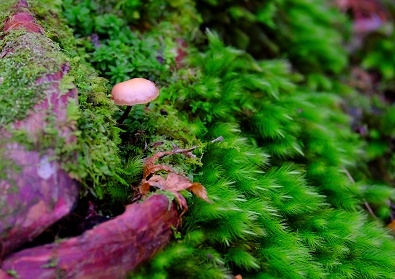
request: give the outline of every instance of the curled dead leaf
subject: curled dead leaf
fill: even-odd
[[[207,202],[212,203],[212,202],[208,197],[206,189],[202,184],[195,182],[196,183],[192,183],[192,185],[187,189],[189,190],[193,193],[198,197],[206,201]]]
[[[202,184],[190,181],[186,176],[176,173],[171,167],[161,164],[155,164],[157,160],[165,156],[175,154],[182,154],[186,155],[197,147],[193,147],[188,149],[181,149],[177,148],[172,151],[160,152],[155,153],[154,155],[146,159],[144,163],[143,178],[138,189],[138,197],[148,195],[151,186],[167,191],[172,192],[175,196],[181,208],[187,209],[186,199],[178,192],[184,190],[188,190],[190,191],[200,198],[208,202],[212,202],[208,198],[206,188]],[[154,174],[159,171],[164,171],[168,173],[166,179],[159,175]]]
[[[168,191],[176,192],[184,190],[189,190],[197,196],[208,202],[212,202],[208,198],[206,188],[201,184],[196,182],[192,182],[186,177],[182,175],[174,173],[169,173],[166,179],[158,175],[153,175],[150,179],[146,181],[149,185]]]
[[[158,187],[159,188],[163,190],[174,191],[179,191],[184,190],[188,188],[192,185],[192,183],[189,179],[184,176],[172,172],[168,174],[166,179],[158,175],[153,175],[147,182],[152,186]]]
[[[386,226],[388,227],[386,228],[389,228],[392,234],[395,234],[395,220],[394,220]]]
[[[170,191],[174,194],[178,204],[180,208],[181,209],[183,210],[181,214],[180,215],[180,219],[182,215],[186,212],[188,208],[186,200],[182,194],[179,194],[181,193],[174,191]]]

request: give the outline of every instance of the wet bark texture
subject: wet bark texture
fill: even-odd
[[[24,250],[16,253],[5,259],[2,266],[3,271],[12,270],[21,278],[49,279],[54,278],[91,278],[102,279],[109,278],[113,279],[125,278],[128,271],[132,270],[151,257],[156,252],[169,242],[173,233],[172,228],[178,225],[178,214],[175,204],[169,209],[169,199],[162,195],[155,195],[141,203],[127,206],[125,213],[114,219],[101,224],[79,236],[60,242]]]
[[[61,94],[59,84],[64,75],[69,71],[69,66],[65,64],[59,64],[57,72],[47,74],[36,80],[37,84],[46,84],[43,101],[37,103],[25,119],[13,122],[10,127],[0,129],[0,149],[1,159],[6,162],[0,177],[0,242],[1,256],[3,257],[25,242],[34,238],[55,222],[67,214],[76,202],[78,195],[77,183],[67,173],[61,169],[60,164],[56,158],[56,146],[57,142],[53,142],[53,146],[46,147],[38,146],[28,146],[15,138],[15,133],[22,132],[25,142],[39,142],[38,137],[45,134],[45,130],[50,126],[58,131],[58,135],[67,144],[74,143],[76,139],[72,134],[73,128],[67,124],[67,118],[66,111],[69,100],[77,101],[77,92],[75,88]],[[42,27],[36,24],[33,15],[29,13],[26,2],[20,1],[15,9],[15,13],[5,22],[3,31],[6,37],[13,30],[23,30],[40,34],[44,37]],[[30,50],[30,44],[18,45],[18,42],[12,42],[11,46],[5,45],[0,54],[0,59],[18,57],[18,51]],[[31,63],[35,63],[34,57],[35,53],[31,53]],[[54,116],[49,124],[48,116]]]
[[[15,248],[36,237],[52,224],[70,212],[78,199],[78,184],[61,167],[56,155],[56,140],[52,145],[38,146],[25,144],[15,137],[19,130],[29,142],[39,142],[38,138],[49,127],[56,129],[62,144],[72,144],[77,141],[74,135],[75,123],[70,123],[67,118],[67,106],[70,101],[76,103],[78,98],[76,87],[62,92],[58,85],[71,68],[67,63],[58,63],[57,71],[46,74],[36,80],[37,84],[45,84],[44,98],[36,103],[25,119],[15,121],[7,127],[0,127],[0,157],[5,164],[0,169],[0,278],[65,278],[125,278],[128,271],[151,258],[155,252],[164,247],[172,239],[173,229],[179,225],[179,214],[175,205],[162,195],[155,195],[142,202],[127,206],[125,213],[111,220],[99,225],[77,237],[12,253]],[[23,30],[45,36],[44,27],[37,24],[26,1],[20,0],[13,8],[13,14],[4,22],[3,35],[5,36],[14,30]],[[0,50],[0,58],[13,58],[22,47],[6,47]],[[70,158],[76,159],[77,154],[71,154]],[[32,52],[32,63],[36,63]]]

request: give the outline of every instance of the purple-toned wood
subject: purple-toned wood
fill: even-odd
[[[165,195],[154,195],[143,202],[129,205],[124,213],[116,218],[101,224],[87,231],[83,235],[59,242],[25,250],[13,254],[4,260],[2,267],[3,271],[12,270],[18,274],[18,278],[23,279],[33,278],[38,279],[63,278],[80,278],[110,279],[126,278],[127,272],[132,270],[142,263],[148,260],[156,252],[167,244],[172,237],[173,229],[177,227],[179,222],[177,209],[174,202],[169,210],[169,201]]]
[[[46,84],[42,101],[38,102],[23,120],[16,121],[6,128],[0,128],[0,160],[7,163],[1,165],[0,176],[0,278],[14,278],[12,274],[17,274],[18,278],[86,278],[109,279],[125,278],[127,273],[149,259],[172,239],[173,231],[179,224],[179,215],[176,204],[170,202],[166,196],[155,195],[141,203],[137,203],[127,206],[125,213],[94,228],[85,232],[80,236],[54,243],[11,253],[14,249],[26,242],[33,239],[55,222],[70,212],[78,197],[77,183],[61,167],[61,162],[65,158],[59,158],[56,149],[59,145],[75,144],[76,140],[74,133],[76,124],[67,119],[67,105],[71,102],[77,102],[77,89],[71,89],[65,92],[60,90],[59,84],[70,69],[67,63],[59,64],[58,70],[43,76],[36,80],[37,84]],[[34,22],[34,15],[29,14],[27,1],[20,0],[14,15],[10,16],[4,30],[5,37],[12,29],[24,29],[28,32],[34,32],[44,36],[43,28]],[[47,140],[43,146],[42,136],[50,129],[56,129],[57,134],[49,145]],[[0,59],[14,54],[17,50],[10,48],[0,54]],[[67,154],[67,160],[76,161],[76,154]],[[15,136],[16,132],[25,136],[22,140]]]
[[[37,84],[46,84],[44,91],[39,93],[45,95],[42,101],[36,103],[25,119],[16,121],[6,128],[0,128],[0,156],[3,166],[0,170],[0,258],[6,256],[14,249],[37,236],[55,222],[70,212],[78,197],[77,183],[60,167],[60,160],[57,156],[56,149],[59,145],[75,143],[76,139],[73,135],[75,124],[67,119],[67,108],[69,101],[77,103],[77,89],[72,89],[62,93],[58,85],[69,69],[68,63],[58,64],[58,71],[43,76],[36,80]],[[26,11],[21,12],[17,9],[15,15],[11,16],[5,25],[3,30],[7,34],[10,30],[23,28],[28,32],[37,32],[42,27],[35,23],[34,17]],[[58,130],[58,135],[52,139],[51,143],[43,146],[43,138],[49,128]],[[24,48],[3,50],[0,57],[11,57]],[[26,1],[20,1],[18,8],[26,8]],[[14,133],[23,133],[23,138],[18,140]],[[76,156],[70,153],[69,160],[75,160]],[[35,63],[33,51],[31,62]],[[36,65],[41,68],[44,65]]]
[[[76,201],[78,196],[77,184],[60,166],[59,159],[55,153],[56,145],[60,143],[55,141],[53,146],[41,148],[39,137],[43,135],[46,128],[50,126],[58,130],[58,137],[64,140],[64,144],[69,144],[75,141],[73,134],[72,125],[67,125],[66,110],[69,99],[76,100],[76,90],[71,90],[66,94],[59,96],[58,84],[62,76],[60,72],[50,76],[58,76],[60,79],[54,79],[49,89],[45,91],[47,98],[35,106],[33,110],[25,120],[15,122],[12,126],[12,133],[22,130],[26,137],[24,140],[34,143],[31,149],[13,139],[8,131],[0,129],[0,153],[3,160],[7,161],[6,166],[2,171],[6,177],[0,180],[0,239],[2,255],[7,254],[13,249],[36,236],[49,226],[69,212]],[[55,115],[55,122],[50,124],[45,119],[51,114]]]

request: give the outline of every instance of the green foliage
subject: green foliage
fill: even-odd
[[[372,106],[377,105],[378,109],[378,113],[370,111],[365,111],[364,121],[369,133],[366,135],[367,145],[367,150],[366,154],[368,159],[375,165],[371,169],[375,169],[369,174],[369,178],[379,182],[385,182],[390,183],[395,177],[395,169],[392,163],[393,154],[392,141],[394,136],[393,133],[393,127],[395,127],[394,116],[394,105],[389,106],[381,101],[377,101],[372,103]]]
[[[38,78],[48,73],[52,73],[57,71],[56,65],[67,62],[67,57],[63,55],[59,55],[59,46],[37,34],[17,30],[8,33],[6,37],[0,42],[0,51],[6,55],[0,60],[0,90],[2,93],[0,96],[0,126],[3,127],[12,121],[19,119],[23,119],[36,102],[42,99],[44,94],[36,92],[42,92],[46,85],[45,84],[39,85],[35,82]],[[36,61],[32,63],[33,58],[31,53],[37,53],[34,58]],[[12,49],[16,52],[12,54]],[[43,65],[42,67],[37,65]]]
[[[130,184],[135,177],[138,170],[137,165],[141,168],[142,162],[132,158],[126,158],[129,165],[125,169],[125,164],[119,154],[120,136],[121,129],[116,126],[113,116],[117,109],[107,95],[109,90],[108,83],[104,78],[98,77],[97,72],[83,59],[84,51],[76,52],[76,41],[73,37],[70,29],[62,27],[61,20],[51,14],[51,10],[56,11],[58,2],[52,2],[50,6],[43,7],[42,3],[37,1],[31,1],[31,6],[38,18],[39,23],[45,25],[47,34],[51,39],[47,41],[35,37],[34,33],[26,34],[22,31],[16,31],[12,36],[20,36],[19,41],[14,37],[14,41],[27,50],[46,56],[40,57],[38,63],[47,67],[31,69],[29,57],[24,57],[14,60],[22,64],[16,67],[26,71],[26,75],[18,71],[19,79],[13,81],[12,91],[20,98],[28,94],[32,90],[36,93],[42,91],[34,87],[30,88],[26,83],[25,75],[33,85],[37,77],[44,73],[60,71],[53,66],[65,63],[70,64],[70,70],[60,84],[60,89],[64,91],[77,87],[78,91],[78,105],[71,101],[68,105],[67,112],[68,121],[77,127],[75,134],[78,141],[74,144],[65,145],[63,139],[57,135],[57,131],[48,127],[43,136],[43,140],[52,140],[56,137],[56,153],[64,169],[82,183],[81,193],[85,196],[89,193],[98,198],[110,197],[110,203],[121,203],[126,204],[130,195]],[[40,96],[36,94],[35,98],[30,98],[29,102],[35,103]],[[17,83],[21,83],[20,89],[14,90]],[[14,116],[10,111],[1,115]],[[119,193],[119,187],[124,190],[121,196]],[[12,109],[20,108],[15,104]],[[3,85],[9,84],[8,79]],[[1,60],[7,63],[7,58]],[[13,67],[8,66],[9,69],[16,69]],[[24,88],[25,92],[19,93]],[[12,99],[8,94],[8,100]]]
[[[352,57],[356,68],[365,75],[366,79],[358,89],[359,93],[364,96],[364,103],[361,107],[361,112],[359,117],[355,117],[356,124],[361,130],[366,142],[366,157],[368,161],[369,169],[364,169],[364,174],[366,178],[374,184],[382,184],[387,183],[393,185],[395,177],[395,161],[393,153],[394,127],[395,127],[394,106],[395,74],[393,68],[393,58],[392,53],[395,48],[394,37],[394,22],[390,21],[385,24],[378,30],[369,34],[363,38],[363,43],[360,48],[356,50]],[[383,206],[377,211],[382,216],[384,212],[388,215],[388,207]],[[387,197],[387,202],[393,195],[383,193],[383,197]]]
[[[10,14],[12,14],[13,10],[12,7],[16,6],[17,0],[4,0],[2,3],[2,8],[0,11],[0,30],[3,30],[5,21]]]
[[[346,52],[341,46],[342,37],[333,27],[343,28],[342,32],[348,32],[347,26],[349,25],[345,19],[338,11],[320,0],[308,1],[288,0],[252,1],[247,4],[243,1],[238,0],[228,1],[206,1],[199,1],[197,7],[203,16],[205,28],[214,28],[227,43],[239,48],[244,49],[255,56],[261,58],[284,57],[290,59],[295,67],[305,73],[314,74],[322,71],[339,73],[346,65],[347,61]]]
[[[358,140],[348,129],[348,118],[339,110],[339,99],[332,94],[312,94],[301,87],[297,91],[292,83],[292,75],[284,62],[279,61],[259,63],[244,53],[224,46],[215,35],[209,34],[210,44],[208,50],[195,58],[191,67],[201,69],[200,73],[194,76],[194,82],[181,80],[176,84],[170,86],[170,98],[178,109],[186,111],[194,122],[201,121],[208,127],[207,139],[222,135],[225,139],[224,148],[219,144],[206,150],[198,180],[207,187],[214,205],[195,200],[185,219],[185,231],[203,230],[207,241],[199,249],[216,249],[227,265],[246,274],[256,270],[283,278],[323,278],[333,273],[338,277],[350,278],[356,274],[362,277],[367,274],[357,268],[332,266],[353,254],[352,244],[348,239],[354,230],[360,230],[366,221],[355,215],[355,223],[348,220],[354,213],[346,211],[358,208],[357,185],[353,185],[341,170],[346,167],[352,167],[353,157],[358,156]],[[238,136],[239,132],[249,135],[247,140]],[[328,207],[328,202],[338,209],[334,211]],[[317,187],[310,187],[305,177]],[[382,276],[390,278],[391,270]],[[310,215],[314,220],[302,221]],[[295,165],[303,162],[304,167]]]
[[[114,180],[124,185],[128,185],[128,182],[121,178],[122,169],[121,160],[118,154],[118,150],[120,142],[119,135],[120,129],[116,127],[112,116],[115,111],[115,107],[106,95],[107,90],[107,85],[105,80],[99,77],[79,59],[74,59],[72,66],[72,71],[70,74],[74,76],[77,87],[79,91],[79,110],[72,114],[77,121],[78,130],[78,138],[76,146],[79,154],[78,159],[78,164],[70,164],[66,166],[66,169],[79,179],[92,194],[101,198],[107,193],[108,189],[107,184],[114,183]]]
[[[90,55],[89,61],[106,77],[114,82],[136,75],[150,78],[161,86],[161,97],[147,107],[136,106],[124,124],[120,157],[127,170],[122,177],[137,181],[142,158],[161,150],[170,150],[173,144],[178,147],[203,146],[194,153],[199,157],[194,161],[181,156],[173,156],[164,162],[204,185],[213,203],[208,203],[193,196],[187,196],[189,209],[183,218],[183,225],[177,235],[182,234],[169,247],[132,274],[131,278],[231,278],[237,274],[249,278],[393,278],[395,268],[394,241],[378,222],[373,222],[362,209],[366,202],[374,204],[383,217],[390,213],[382,211],[393,192],[383,184],[353,179],[363,177],[360,173],[365,158],[362,139],[350,129],[351,119],[342,111],[343,101],[333,89],[342,88],[336,79],[347,63],[346,51],[340,46],[341,36],[332,25],[345,20],[337,11],[326,8],[324,1],[274,1],[244,4],[239,1],[198,1],[196,11],[190,1],[154,1],[140,6],[130,15],[122,17],[124,1],[112,11],[99,6],[99,1],[77,1],[80,9],[87,8],[92,19],[90,23],[79,23],[77,8],[72,7],[72,1],[65,1],[65,14],[79,36],[89,36],[91,31],[99,35],[100,47],[87,40],[82,44]],[[192,37],[200,17],[204,20],[201,26],[217,30],[209,32]],[[121,197],[125,187],[109,184],[114,197]],[[391,127],[393,118],[388,114],[385,126]],[[224,138],[223,142],[208,143],[219,136]],[[163,10],[154,10],[162,2]],[[153,28],[152,22],[161,23]],[[238,47],[227,46],[224,41]],[[304,74],[294,72],[295,67]],[[187,43],[181,47],[179,40]],[[185,58],[179,56],[182,49]],[[230,37],[223,30],[229,30]]]
[[[363,68],[371,70],[377,70],[380,74],[384,81],[390,81],[395,79],[395,71],[393,67],[395,62],[392,54],[394,53],[395,49],[394,39],[395,37],[395,33],[394,31],[388,34],[384,29],[382,32],[378,33],[371,37],[367,38],[368,42],[365,47],[365,52],[363,55],[361,64]]]
[[[189,2],[178,3],[176,0],[165,3],[161,1],[153,1],[149,4],[142,4],[138,1],[82,1],[68,0],[63,3],[65,12],[64,14],[71,26],[78,26],[77,35],[86,38],[83,42],[85,49],[89,55],[89,62],[105,77],[109,79],[112,84],[138,76],[152,80],[157,83],[168,82],[171,76],[170,69],[175,67],[175,59],[178,54],[177,49],[178,41],[169,39],[183,31],[183,24],[189,24],[200,21],[192,12]],[[134,24],[146,18],[145,24],[155,26],[155,29],[147,30],[143,33],[136,28],[131,31],[129,24]],[[181,13],[188,16],[184,21],[178,22],[178,30],[173,30],[171,24],[175,16]],[[140,14],[144,14],[144,18],[140,19]],[[168,10],[174,12],[169,14]]]
[[[109,77],[111,83],[115,84],[131,78],[135,76],[142,76],[154,80],[158,80],[161,78],[161,74],[166,72],[165,65],[160,63],[157,57],[159,53],[153,50],[161,49],[156,38],[150,37],[144,39],[140,39],[129,32],[119,33],[120,34],[129,34],[129,38],[115,39],[110,39],[108,43],[103,42],[103,44],[92,53],[91,61],[95,67],[101,71],[106,77]]]

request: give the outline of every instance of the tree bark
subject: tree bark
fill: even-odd
[[[114,279],[121,278],[126,278],[127,272],[132,270],[142,263],[151,258],[153,254],[166,245],[172,237],[173,231],[178,225],[178,212],[174,203],[169,207],[170,202],[165,195],[154,195],[141,203],[137,203],[127,206],[125,213],[114,219],[101,224],[90,230],[86,231],[83,235],[56,243],[28,249],[15,253],[4,260],[2,267],[4,271],[12,271],[22,278],[50,279],[55,278],[90,278],[103,279],[110,278]]]
[[[78,194],[77,182],[70,177],[61,167],[56,155],[56,146],[60,143],[55,141],[49,146],[40,146],[40,139],[49,128],[58,130],[58,138],[65,144],[75,143],[76,139],[73,135],[74,129],[67,119],[67,106],[69,101],[77,102],[77,90],[73,88],[61,94],[59,87],[60,81],[69,70],[69,65],[65,62],[54,66],[59,70],[40,76],[34,83],[39,84],[46,84],[44,92],[40,92],[44,97],[30,111],[25,119],[15,121],[5,127],[0,127],[0,158],[3,159],[0,178],[0,230],[1,256],[3,257],[25,242],[34,238],[42,232],[49,226],[67,214],[71,209],[77,200]],[[20,1],[13,8],[14,12],[4,24],[5,43],[0,51],[1,60],[6,60],[18,59],[18,55],[22,52],[28,52],[31,58],[30,67],[42,67],[35,58],[40,54],[40,61],[45,60],[46,53],[37,53],[36,50],[45,49],[43,45],[36,47],[37,42],[25,39],[24,34],[33,33],[43,37],[43,28],[35,22],[33,15],[29,12],[25,1]],[[19,41],[6,41],[7,37],[17,30],[22,30],[23,34],[18,37]],[[23,134],[22,140],[14,135],[19,133]],[[48,117],[54,116],[53,120],[49,123]],[[4,76],[3,82],[12,77]],[[54,44],[49,40],[44,40],[49,44]],[[31,85],[26,83],[26,87]]]
[[[46,245],[23,250],[12,254],[13,250],[28,241],[33,239],[55,222],[70,212],[78,198],[78,183],[62,169],[61,162],[56,149],[59,144],[76,144],[75,130],[76,124],[67,119],[67,107],[70,102],[78,103],[77,88],[64,90],[60,88],[61,81],[70,70],[70,64],[60,59],[52,70],[38,77],[33,83],[37,85],[45,84],[43,91],[38,93],[44,96],[32,106],[24,119],[12,121],[0,127],[0,254],[1,263],[0,278],[58,278],[125,278],[126,274],[151,257],[171,240],[173,231],[179,224],[179,215],[176,205],[163,195],[155,195],[142,202],[127,206],[125,213],[111,220],[99,225],[77,237]],[[45,37],[40,43],[56,44],[46,37],[44,27],[37,23],[26,1],[18,0],[12,8],[11,14],[2,25],[3,37],[0,37],[0,64],[6,59],[10,61],[17,60],[20,52],[28,53],[30,67],[48,67],[39,63],[46,59],[46,53],[39,53],[45,46],[37,46],[37,41],[22,37],[28,34]],[[57,136],[44,144],[41,138],[50,129],[57,131]],[[18,33],[19,39],[8,44],[5,39],[17,30],[23,34]],[[66,157],[76,161],[77,154],[70,154]],[[0,84],[10,77],[0,77]],[[53,59],[48,54],[48,60]]]

